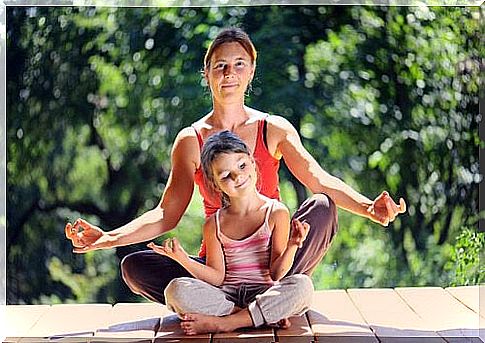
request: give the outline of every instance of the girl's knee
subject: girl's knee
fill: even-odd
[[[302,303],[305,307],[309,307],[311,304],[313,296],[314,288],[311,278],[309,276],[302,274],[296,274],[291,276],[295,285],[295,288],[297,293],[297,297]]]
[[[296,274],[291,277],[294,277],[297,285],[297,288],[303,293],[312,293],[314,290],[313,284],[311,279],[308,275],[302,274]]]
[[[191,278],[185,277],[182,277],[171,280],[167,286],[164,291],[165,295],[165,297],[169,302],[169,299],[183,299],[186,294],[190,284]]]

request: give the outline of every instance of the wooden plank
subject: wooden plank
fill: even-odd
[[[139,342],[151,342],[159,328],[162,316],[168,313],[164,305],[153,303],[119,303],[112,307],[106,328],[99,328],[95,333],[95,337],[89,342],[118,342],[122,341]]]
[[[424,325],[421,319],[403,300],[393,289],[349,289],[347,291],[352,301],[381,342],[437,342],[444,343],[445,341],[434,331]]]
[[[461,342],[466,338],[478,337],[479,315],[464,305],[442,288],[438,287],[413,287],[411,288],[396,288],[396,291],[406,302],[426,323],[429,328],[435,331],[449,342]]]
[[[87,342],[94,334],[97,328],[105,326],[112,307],[110,304],[63,304],[51,306],[40,318],[37,322],[30,330],[27,337],[20,340],[20,342],[38,342],[54,340],[57,342]]]
[[[469,308],[482,317],[485,318],[484,310],[480,311],[480,291],[484,297],[485,295],[485,286],[474,285],[476,286],[467,286],[449,287],[444,290],[451,294],[462,303]]]
[[[314,339],[313,334],[310,327],[305,314],[299,316],[293,316],[289,318],[291,325],[288,329],[276,329],[275,332],[276,338],[278,342],[303,343],[311,343]]]
[[[174,313],[166,310],[169,314],[164,315],[163,319],[161,321],[159,329],[155,336],[154,343],[170,343],[174,342],[187,343],[210,343],[211,338],[211,334],[205,334],[190,336],[185,335],[183,331],[180,326],[180,319]]]
[[[29,331],[39,319],[50,307],[49,305],[7,305],[5,311],[5,316],[6,320],[4,328],[5,328],[4,336],[6,336],[5,342],[18,342],[20,338],[28,336]]]
[[[233,342],[235,341],[243,343],[272,343],[276,341],[273,329],[266,327],[261,328],[247,328],[238,330],[233,332],[225,333],[220,333],[212,335],[212,343],[216,343]]]
[[[318,342],[352,342],[361,343],[368,342],[377,343],[378,341],[374,334],[344,290],[330,290],[315,292],[312,305],[312,310],[308,311],[307,315],[313,334]]]

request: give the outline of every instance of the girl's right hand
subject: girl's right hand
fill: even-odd
[[[151,249],[157,253],[168,257],[178,262],[182,261],[189,258],[189,255],[185,251],[176,238],[169,238],[162,243],[162,247],[151,242],[146,246]]]

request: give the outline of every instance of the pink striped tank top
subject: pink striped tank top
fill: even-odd
[[[239,285],[244,283],[251,284],[275,284],[271,278],[269,269],[270,265],[271,245],[271,231],[268,224],[268,219],[275,201],[271,201],[266,212],[264,223],[252,234],[247,238],[240,240],[232,240],[221,232],[219,219],[220,209],[216,211],[216,234],[222,244],[225,259],[226,271],[223,285]]]

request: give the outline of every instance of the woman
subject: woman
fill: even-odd
[[[206,218],[221,207],[220,200],[205,184],[200,165],[200,153],[203,143],[211,134],[228,129],[239,136],[252,151],[260,173],[258,189],[262,194],[271,198],[279,198],[278,175],[279,162],[282,157],[292,174],[314,194],[302,204],[292,218],[310,223],[310,232],[302,247],[297,251],[293,265],[288,274],[302,273],[310,275],[325,254],[337,230],[337,206],[387,226],[400,213],[404,213],[407,208],[402,198],[398,206],[387,192],[383,192],[373,201],[357,192],[340,180],[324,171],[304,147],[296,130],[287,120],[279,116],[266,114],[244,105],[245,93],[255,74],[257,53],[247,34],[240,29],[230,28],[221,32],[211,44],[204,59],[204,76],[211,90],[213,110],[190,127],[182,129],[176,137],[171,154],[172,169],[164,193],[158,206],[116,230],[106,232],[79,218],[73,225],[67,223],[65,228],[67,237],[72,240],[76,252],[81,253],[93,250],[122,246],[151,240],[176,227],[190,202],[195,182],[203,198]],[[150,250],[127,255],[121,265],[123,278],[132,291],[154,301],[165,303],[163,291],[173,278],[191,276],[183,267],[165,256],[161,256]],[[204,244],[197,260],[204,263]]]

